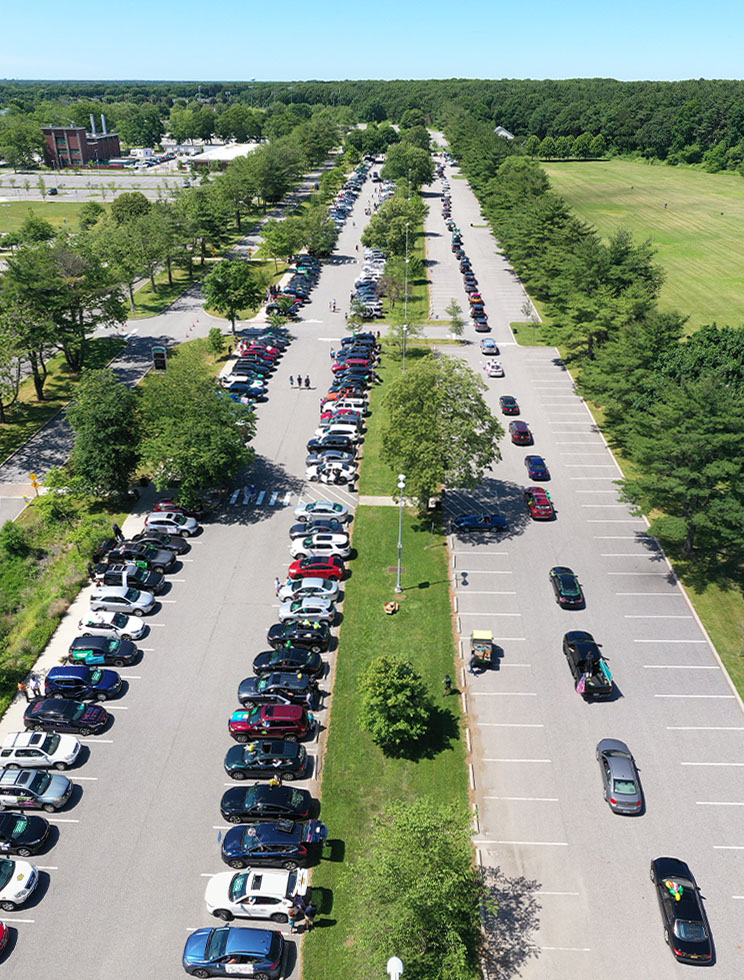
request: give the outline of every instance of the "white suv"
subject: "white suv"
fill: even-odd
[[[56,770],[63,770],[73,765],[80,751],[80,742],[73,735],[38,732],[21,732],[7,735],[0,746],[0,768],[52,768]]]

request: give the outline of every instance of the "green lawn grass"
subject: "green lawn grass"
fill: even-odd
[[[372,818],[389,802],[428,796],[439,802],[463,801],[468,798],[464,743],[459,737],[459,698],[442,698],[444,673],[453,674],[454,649],[445,535],[420,521],[414,511],[405,510],[403,524],[403,597],[398,614],[386,616],[382,604],[394,597],[398,508],[359,506],[356,512],[352,542],[359,556],[351,564],[352,574],[346,585],[343,623],[341,628],[328,741],[322,776],[322,818],[330,830],[332,860],[323,860],[313,873],[313,885],[321,897],[320,919],[331,919],[332,927],[315,929],[304,941],[304,975],[315,980],[346,980],[360,976],[354,956],[353,872],[348,870],[364,850]],[[382,653],[409,658],[426,681],[438,704],[452,714],[445,721],[457,734],[449,746],[418,762],[386,758],[359,726],[357,690],[359,679],[369,662]]]
[[[10,422],[0,426],[0,460],[4,460],[32,436],[48,420],[73,397],[80,375],[71,371],[61,353],[49,361],[49,373],[44,389],[46,400],[42,402],[37,401],[33,381],[30,377],[21,384],[18,402],[7,413]],[[86,368],[102,368],[125,347],[125,340],[116,336],[90,339]]]
[[[658,253],[657,260],[665,269],[666,279],[660,296],[660,307],[664,310],[676,309],[690,317],[687,327],[688,333],[714,320],[720,325],[740,326],[744,324],[744,237],[741,232],[744,221],[744,181],[736,174],[711,174],[688,168],[652,165],[637,161],[609,160],[609,161],[542,164],[555,191],[561,195],[582,219],[593,225],[605,239],[619,228],[628,229],[639,242],[650,237]]]
[[[409,280],[408,313],[408,323],[420,325],[431,323],[441,325],[442,321],[429,319],[430,314],[429,281],[425,273],[422,277]],[[426,252],[423,219],[409,235],[409,258],[418,258],[425,270]],[[391,312],[391,307],[387,297],[383,297],[383,318],[387,322]],[[403,301],[399,300],[396,304],[397,309],[403,307]]]
[[[17,231],[30,213],[47,221],[55,228],[63,228],[66,222],[71,232],[79,231],[79,213],[84,203],[60,202],[54,196],[43,201],[31,200],[11,200],[0,203],[0,233],[6,233],[12,230]],[[104,203],[103,206],[108,209],[109,205]]]

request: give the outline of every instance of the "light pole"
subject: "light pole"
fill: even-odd
[[[399,490],[399,525],[398,548],[397,583],[395,589],[396,594],[403,591],[401,583],[402,555],[402,521],[403,499],[403,494],[406,484],[406,479],[405,474],[399,474],[397,486]]]
[[[400,958],[394,956],[388,959],[386,970],[391,980],[399,980],[404,971],[403,964]]]
[[[405,373],[406,365],[406,351],[408,323],[408,295],[409,251],[409,228],[410,222],[407,221],[405,225],[406,232],[405,241],[405,265],[404,288],[404,314],[403,339],[402,373]]]

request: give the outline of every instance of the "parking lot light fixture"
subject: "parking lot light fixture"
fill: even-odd
[[[399,474],[397,484],[399,492],[399,524],[398,547],[397,582],[395,589],[396,594],[403,591],[401,583],[402,555],[402,521],[403,499],[403,494],[406,484],[406,479],[405,474]]]
[[[394,956],[388,959],[386,970],[391,980],[400,980],[400,978],[404,972],[403,964],[400,958]]]

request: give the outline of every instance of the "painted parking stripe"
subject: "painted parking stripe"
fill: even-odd
[[[682,762],[679,764],[683,766],[694,767],[692,766],[701,767],[705,766],[714,767],[744,767],[744,762]]]
[[[290,504],[291,498],[292,495],[290,491],[287,491],[283,499],[283,505],[286,506]]]
[[[102,739],[95,737],[80,737],[79,741],[83,743],[94,744],[113,744],[114,740],[110,739]]]
[[[696,805],[711,806],[729,806],[744,807],[744,801],[740,802],[736,801],[696,801]]]
[[[633,614],[631,615],[625,615],[624,618],[631,619],[650,619],[648,618],[657,619],[692,619],[693,617],[688,615],[658,614]]]
[[[274,491],[271,495],[269,502],[269,506],[274,506],[276,503],[278,496],[278,491]]]
[[[240,488],[239,488],[235,490],[231,496],[230,501],[229,500],[230,505],[234,505],[240,492]]]
[[[688,731],[744,731],[744,726],[666,726],[667,730]]]
[[[525,763],[544,764],[552,764],[552,760],[540,758],[518,758],[497,757],[493,758],[484,758],[483,761],[490,763],[516,763],[521,764]]]
[[[587,952],[591,951],[591,948],[585,947],[576,947],[554,946],[542,946],[539,948],[543,951],[559,951],[582,952]]]
[[[707,644],[707,640],[689,639],[691,640],[679,639],[634,639],[633,643],[672,643]]]
[[[474,840],[474,844],[482,846],[497,845],[537,846],[568,846],[568,842],[540,841],[499,840],[492,839],[487,840]]]
[[[643,665],[645,669],[676,669],[699,670],[720,670],[719,665],[689,665],[667,664],[659,664],[657,665]]]
[[[2,922],[15,923],[21,923],[30,924],[35,922],[35,919],[19,918],[11,918],[4,915],[3,916]]]
[[[471,691],[470,693],[473,697],[477,696],[482,697],[503,697],[513,696],[517,697],[526,696],[537,696],[537,692],[513,692],[499,691],[495,692],[475,691]]]
[[[263,490],[261,491],[260,491],[256,500],[256,504],[259,505],[261,504],[265,496],[265,491]]]
[[[517,728],[545,728],[544,724],[536,723],[507,723],[485,722],[476,722],[481,727],[494,727]]]
[[[675,698],[680,699],[735,699],[735,695],[698,694],[680,694],[668,693],[666,694],[654,694],[654,698],[660,698],[671,699]]]
[[[78,823],[81,821],[78,819],[57,817],[49,815],[45,815],[45,819],[51,823]]]
[[[510,796],[506,797],[496,796],[484,796],[484,800],[510,801],[529,802],[559,802],[559,798],[544,798],[522,797],[514,797]]]
[[[579,892],[567,891],[550,891],[538,890],[534,892],[535,895],[552,896],[578,896],[581,894]]]

